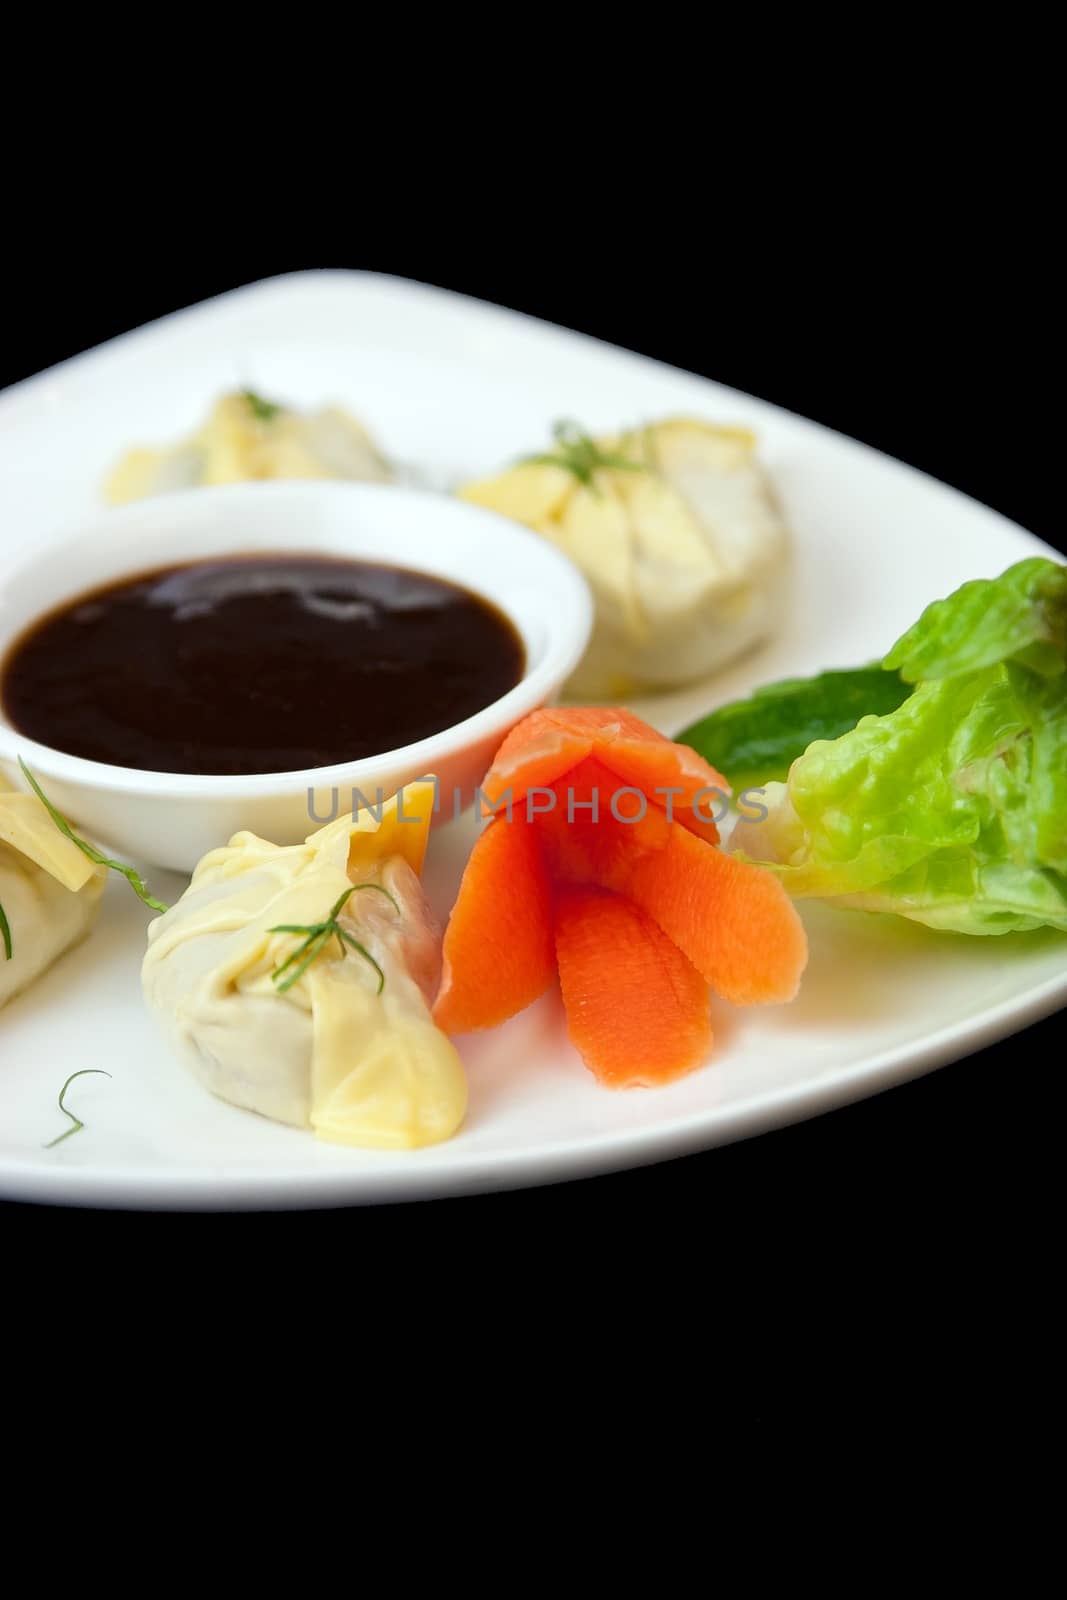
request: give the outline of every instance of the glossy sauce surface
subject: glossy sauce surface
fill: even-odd
[[[520,680],[525,667],[524,647],[512,623],[487,600],[440,579],[398,567],[331,558],[264,554],[158,569],[88,593],[39,619],[9,649],[0,680],[5,714],[16,730],[55,749],[109,764],[176,773],[240,775],[314,768],[384,752],[443,730],[493,702]]]

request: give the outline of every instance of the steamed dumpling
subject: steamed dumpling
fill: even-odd
[[[641,690],[674,687],[706,676],[769,634],[782,616],[791,544],[768,482],[755,456],[756,440],[750,432],[682,418],[593,441],[571,424],[556,427],[557,449],[521,462],[499,475],[466,485],[461,496],[522,522],[548,538],[579,566],[593,590],[597,614],[590,648],[566,688],[571,697],[615,700]]]
[[[429,1009],[440,973],[440,933],[418,882],[435,795],[432,783],[417,783],[383,806],[379,823],[370,810],[332,822],[299,846],[279,847],[245,831],[203,859],[179,902],[150,926],[142,976],[146,1001],[197,1078],[218,1097],[338,1143],[390,1149],[417,1147],[449,1138],[463,1120],[468,1096],[463,1068],[453,1045],[431,1020]],[[355,884],[338,917],[341,928],[364,947],[366,957],[334,937],[289,989],[279,988],[280,970],[302,945],[304,934],[270,931],[284,925],[306,928],[319,924]]]
[[[6,946],[0,940],[0,1006],[28,987],[65,952],[87,936],[95,920],[107,875],[106,869],[94,865],[70,840],[60,833],[37,795],[17,791],[0,775],[0,904],[10,932],[11,954],[6,956]]]
[[[222,397],[215,405],[207,422],[190,438],[169,449],[137,448],[126,454],[113,471],[105,487],[106,498],[115,505],[183,488],[268,479],[324,478],[387,482],[391,478],[388,466],[361,423],[338,406],[305,415],[267,401],[247,390]]]

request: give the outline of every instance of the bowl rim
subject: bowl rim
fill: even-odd
[[[573,671],[587,648],[593,625],[593,598],[587,581],[576,565],[543,536],[494,511],[436,491],[399,485],[323,479],[254,481],[179,490],[117,507],[98,509],[75,524],[67,523],[0,570],[0,589],[54,560],[62,551],[144,516],[148,506],[163,513],[200,506],[200,516],[230,501],[236,506],[258,499],[335,499],[407,501],[432,515],[444,505],[473,524],[482,522],[497,546],[507,540],[553,570],[561,591],[541,619],[547,633],[543,659],[506,693],[463,720],[413,743],[323,767],[243,775],[187,774],[118,766],[74,755],[31,739],[6,721],[0,721],[0,760],[16,766],[20,755],[32,769],[58,781],[123,794],[147,793],[161,798],[219,800],[324,789],[350,784],[357,769],[360,784],[391,774],[399,767],[422,769],[431,776],[436,761],[535,710]],[[460,584],[501,610],[525,640],[523,628],[506,602],[484,592],[475,573],[462,578],[446,577],[429,558],[425,565],[408,557],[397,564]],[[0,666],[11,646],[33,620],[31,616],[0,647]],[[151,533],[147,533],[144,570],[152,570]],[[291,549],[302,549],[301,536],[296,534]],[[71,593],[71,600],[88,586],[81,584]]]

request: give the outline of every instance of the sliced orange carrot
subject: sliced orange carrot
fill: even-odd
[[[694,753],[667,740],[626,711],[610,708],[546,709],[528,716],[504,741],[482,791],[500,811],[480,838],[467,867],[444,941],[444,976],[434,1015],[440,1026],[454,1032],[493,1026],[527,1006],[548,987],[558,965],[572,1038],[596,1076],[615,1085],[663,1083],[698,1065],[711,1047],[708,984],[737,1004],[780,1001],[793,997],[808,956],[803,926],[784,890],[770,873],[719,852],[715,824],[691,808],[698,789],[723,794],[724,781]],[[672,790],[673,817],[660,802]]]
[[[536,815],[535,822],[552,879],[563,882],[595,884],[605,888],[621,889],[630,871],[635,853],[663,847],[672,829],[664,811],[640,794],[621,789],[618,778],[595,757],[590,756],[550,787],[554,808]]]
[[[787,1001],[795,996],[807,959],[807,941],[803,925],[785,890],[769,871],[733,858],[675,825],[665,847],[650,854],[636,854],[625,890],[681,948],[716,991],[731,1002],[745,1004]]]
[[[599,756],[623,784],[640,789],[659,806],[670,808],[669,815],[690,831],[713,845],[719,842],[718,820],[724,815],[730,788],[728,781],[690,748],[663,739],[662,743],[645,738],[622,736],[611,742],[599,742],[596,747]]]
[[[582,726],[569,727],[556,708],[543,708],[528,715],[510,731],[496,753],[492,767],[481,784],[483,815],[489,814],[504,804],[509,797],[515,802],[522,800],[530,789],[549,787],[591,753],[593,734]]]
[[[555,977],[550,886],[534,829],[517,811],[511,823],[502,817],[490,823],[478,839],[468,861],[444,939],[442,982],[434,1010],[435,1021],[447,1032],[462,1032],[495,1026],[525,1008],[543,993]]]
[[[556,951],[570,1038],[595,1076],[611,1087],[650,1086],[669,1082],[701,1064],[710,1050],[712,1041],[707,984],[688,959],[642,910],[618,895],[588,886],[560,889],[556,901]]]
[[[624,708],[593,707],[589,708],[543,708],[528,715],[506,737],[482,786],[484,811],[496,809],[510,797],[513,803],[523,800],[531,789],[552,787],[584,759],[594,755],[615,778],[617,786],[633,786],[643,791],[651,802],[670,809],[677,821],[712,844],[720,837],[714,819],[729,788],[724,778],[691,749],[674,743]]]

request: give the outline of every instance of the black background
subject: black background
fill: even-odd
[[[351,206],[290,197],[242,205],[222,222],[183,190],[180,208],[145,205],[132,216],[84,197],[37,217],[7,261],[2,381],[9,382],[175,308],[262,276],[308,266],[360,266],[410,276],[506,304],[705,374],[824,422],[918,466],[1002,511],[1065,550],[1060,494],[1062,420],[1053,333],[1058,302],[1043,193],[975,158],[965,172],[952,156],[923,172],[922,193],[889,163],[866,168],[862,182],[810,166],[728,181],[714,162],[691,169],[672,187],[591,185],[547,163],[510,190],[461,172],[420,174],[420,194],[399,208],[367,204],[357,184]],[[960,1276],[993,1270],[1010,1286],[1044,1224],[1045,1159],[1063,1033],[1049,1020],[1008,1043],[822,1119],[666,1165],[552,1188],[386,1209],[288,1216],[140,1217],[7,1206],[7,1238],[23,1232],[64,1263],[136,1244],[143,1254],[196,1263],[209,1246],[248,1268],[284,1250],[285,1270],[301,1281],[315,1259],[349,1260],[364,1285],[396,1272],[422,1288],[430,1268],[464,1284],[510,1277],[537,1307],[565,1316],[563,1269],[578,1266],[587,1298],[625,1287],[654,1308],[684,1284],[700,1305],[683,1337],[689,1346],[707,1320],[747,1319],[756,1295],[764,1333],[786,1340],[827,1292],[846,1302],[857,1288],[923,1315],[918,1294],[951,1299]],[[841,1337],[856,1333],[846,1310]]]

